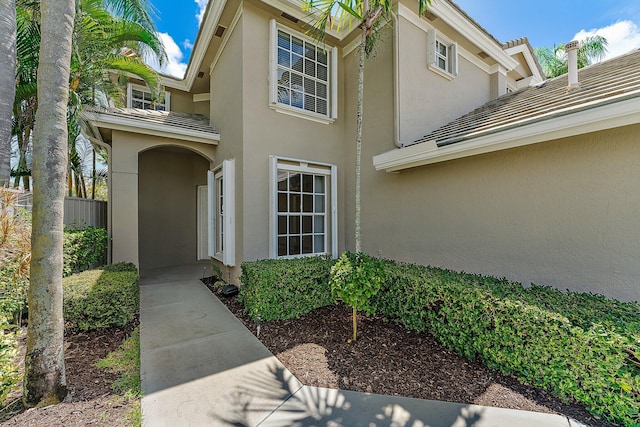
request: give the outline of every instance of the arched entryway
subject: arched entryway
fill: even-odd
[[[197,201],[198,187],[207,184],[207,174],[210,164],[208,159],[190,150],[172,146],[162,146],[140,152],[138,156],[138,226],[139,260],[141,271],[158,267],[188,264],[196,262],[198,257],[197,244],[198,220]]]

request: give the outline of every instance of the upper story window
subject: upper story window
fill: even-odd
[[[331,122],[336,118],[337,108],[336,90],[337,58],[336,49],[328,46],[321,46],[311,39],[288,28],[278,25],[274,19],[271,23],[270,88],[270,106],[279,111],[327,123]]]
[[[440,34],[434,29],[428,33],[428,67],[446,78],[451,79],[458,75],[458,61],[457,44],[448,39]]]
[[[161,92],[159,99],[154,102],[152,98],[151,93],[147,87],[140,85],[129,83],[127,90],[127,107],[132,108],[145,109],[161,111],[170,111],[170,92]]]

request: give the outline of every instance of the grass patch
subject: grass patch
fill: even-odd
[[[132,409],[125,415],[129,425],[140,426],[142,419],[140,400],[142,396],[140,373],[140,349],[139,328],[135,328],[129,338],[125,340],[118,349],[110,353],[103,359],[98,362],[97,366],[120,375],[112,385],[112,390],[120,394],[132,404]]]

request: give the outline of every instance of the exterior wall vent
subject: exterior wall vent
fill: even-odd
[[[197,76],[199,78],[203,78],[204,76],[204,72],[202,71],[200,71]]]
[[[294,23],[298,23],[299,20],[293,16],[288,14],[284,12],[280,15],[284,18]]]
[[[437,19],[437,16],[431,12],[429,10],[425,15],[425,16],[429,21],[433,21]]]
[[[486,52],[482,51],[481,51],[477,54],[481,59],[485,59],[489,57],[489,56]]]
[[[220,37],[223,35],[226,29],[227,28],[221,25],[218,25],[215,32],[215,36]]]

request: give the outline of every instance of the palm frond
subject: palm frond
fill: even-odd
[[[150,89],[152,97],[156,99],[162,90],[162,85],[161,78],[157,72],[139,58],[137,57],[130,57],[119,55],[112,57],[108,64],[109,68],[117,71],[130,73],[138,77],[144,81]]]

